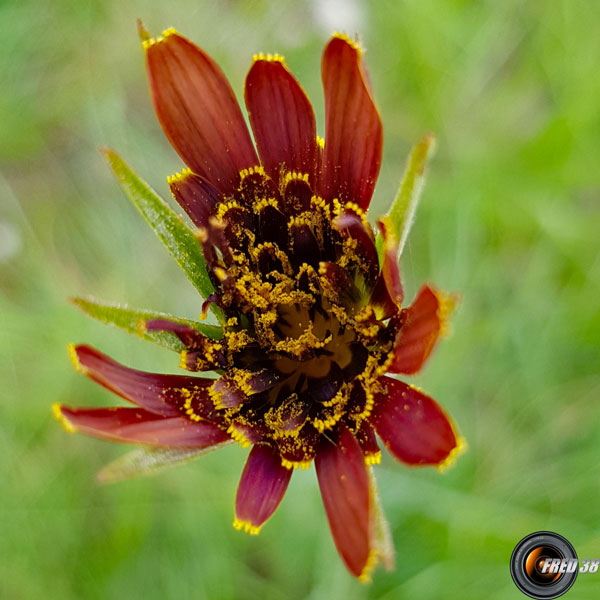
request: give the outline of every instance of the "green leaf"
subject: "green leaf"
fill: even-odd
[[[155,311],[135,309],[120,305],[105,303],[79,298],[73,298],[69,300],[87,314],[103,322],[117,327],[150,341],[155,342],[165,347],[179,352],[185,348],[183,344],[174,333],[163,331],[146,331],[145,324],[148,320],[159,319],[164,319],[189,326],[199,331],[212,339],[220,339],[223,334],[219,327],[208,325],[194,321],[175,317],[171,315]]]
[[[139,448],[122,456],[106,466],[98,473],[97,478],[100,483],[113,483],[139,476],[153,475],[167,468],[189,462],[233,442],[232,439],[219,444],[200,449],[192,447],[145,447]]]
[[[393,227],[392,235],[399,241],[398,250],[398,256],[401,255],[412,226],[423,186],[424,180],[424,173],[428,158],[432,155],[435,145],[435,137],[432,133],[428,133],[413,149],[408,159],[404,174],[395,198],[387,214]],[[379,234],[376,242],[380,260],[383,247],[383,237]]]
[[[153,191],[148,184],[138,177],[115,151],[108,149],[102,149],[111,167],[124,192],[153,229],[191,281],[204,298],[208,297],[214,290],[207,271],[206,264],[199,241],[194,234],[177,214],[170,208],[168,204]],[[221,311],[212,303],[211,308],[216,309],[217,316],[222,317]]]

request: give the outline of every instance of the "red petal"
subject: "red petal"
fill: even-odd
[[[310,102],[300,85],[287,68],[280,57],[269,58],[258,55],[247,76],[245,87],[245,100],[261,161],[268,174],[278,183],[282,163],[288,172],[292,171],[309,175],[312,180],[316,165],[317,147],[315,116]]]
[[[186,409],[192,420],[200,419],[214,420],[214,407],[208,396],[208,387],[214,383],[214,379],[206,379],[198,377],[150,373],[129,368],[88,346],[70,347],[71,357],[77,370],[121,397],[155,414],[167,417],[181,415],[182,409]]]
[[[350,237],[356,242],[356,253],[361,261],[361,266],[364,271],[368,281],[371,285],[376,279],[379,272],[379,262],[376,248],[371,229],[364,217],[357,214],[351,210],[343,210],[339,216],[334,219],[333,224],[334,228],[341,233],[343,237]]]
[[[367,76],[358,45],[342,36],[332,38],[325,50],[322,61],[322,76],[325,94],[326,129],[324,156],[324,174],[322,194],[327,199],[339,198],[343,202],[354,201],[365,211],[369,205],[381,164],[383,141],[382,125],[367,82]]]
[[[236,515],[234,526],[238,529],[243,529],[252,534],[257,534],[260,528],[273,514],[284,496],[293,471],[282,466],[279,454],[269,446],[264,444],[256,444],[251,451],[242,474],[237,491],[235,509]]]
[[[157,39],[145,42],[147,68],[152,96],[158,118],[170,142],[186,163],[195,173],[204,177],[218,190],[225,193],[232,192],[239,182],[239,171],[258,164],[257,157],[245,122],[234,94],[224,74],[215,62],[201,49],[170,29]]]
[[[168,178],[169,186],[172,194],[178,203],[186,212],[196,226],[204,228],[208,227],[209,221],[209,217],[213,214],[213,209],[220,200],[220,196],[217,190],[204,178],[194,174],[187,169],[182,172]]]
[[[73,408],[55,404],[54,409],[55,415],[69,431],[82,433],[107,440],[130,443],[141,443],[160,446],[187,446],[201,448],[227,441],[231,438],[214,424],[205,422],[193,422],[184,417],[163,417],[143,409],[122,407],[98,408]]]
[[[336,444],[323,436],[315,460],[316,469],[322,497],[334,541],[339,552],[351,573],[358,577],[365,576],[372,563],[372,534],[371,527],[373,521],[368,472],[360,445],[345,425],[339,425]]]
[[[383,376],[383,382],[387,388],[387,392],[375,395],[375,404],[371,419],[378,434],[390,452],[398,459],[410,465],[445,465],[460,449],[462,441],[458,439],[451,422],[442,409],[435,401],[415,388],[395,379]]]
[[[400,327],[396,337],[393,360],[388,370],[392,373],[414,374],[420,370],[430,354],[444,327],[447,315],[452,306],[452,300],[444,296],[425,284],[420,290],[412,305],[400,312]]]

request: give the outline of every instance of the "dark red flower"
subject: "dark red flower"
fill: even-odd
[[[55,414],[68,429],[115,441],[198,450],[233,440],[252,447],[237,491],[234,526],[255,535],[277,508],[295,467],[308,468],[314,460],[323,501],[336,546],[351,573],[365,581],[382,551],[377,522],[377,496],[369,465],[380,460],[377,435],[396,458],[409,465],[447,465],[463,445],[450,419],[435,401],[414,387],[385,374],[416,374],[424,364],[445,327],[451,299],[425,284],[411,305],[403,309],[395,229],[390,216],[379,221],[383,244],[378,254],[375,234],[365,215],[378,176],[382,153],[382,124],[373,100],[360,46],[345,36],[335,34],[321,58],[326,111],[325,140],[318,138],[312,105],[280,55],[256,55],[246,79],[244,96],[257,151],[229,83],[216,63],[202,50],[171,29],[152,39],[141,29],[151,92],[158,118],[170,142],[189,168],[168,179],[173,196],[195,224],[212,289],[202,309],[214,308],[222,320],[223,330],[210,338],[192,324],[166,317],[142,319],[144,336],[175,335],[181,348],[181,366],[188,371],[215,371],[218,379],[187,375],[160,375],[129,369],[86,345],[70,348],[77,369],[135,406],[79,409],[55,404]]]

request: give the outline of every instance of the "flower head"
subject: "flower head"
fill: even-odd
[[[308,468],[314,461],[323,501],[336,546],[351,573],[366,580],[378,558],[388,558],[383,544],[375,484],[369,465],[380,461],[377,435],[396,458],[410,465],[448,465],[462,444],[448,416],[429,396],[385,373],[414,374],[420,370],[445,326],[452,299],[425,284],[410,307],[402,308],[403,294],[398,268],[398,244],[402,242],[397,205],[378,224],[381,233],[378,241],[366,215],[380,167],[382,152],[382,125],[373,99],[359,44],[337,33],[325,47],[322,62],[326,117],[324,140],[318,138],[312,105],[280,55],[256,54],[247,77],[244,96],[257,150],[231,88],[220,68],[205,52],[171,29],[153,39],[140,27],[153,102],[164,132],[188,168],[168,180],[174,197],[196,226],[195,237],[128,169],[115,153],[106,151],[114,170],[129,194],[206,297],[201,311],[215,310],[222,329],[176,318],[76,300],[86,312],[180,351],[180,366],[189,372],[216,372],[217,379],[192,375],[160,375],[129,369],[88,346],[70,347],[76,369],[136,406],[103,408],[73,408],[55,404],[55,414],[69,430],[121,442],[146,444],[155,461],[169,462],[233,440],[252,447],[237,491],[234,526],[255,534],[278,507],[295,467]],[[428,136],[421,145],[421,169],[431,140]]]

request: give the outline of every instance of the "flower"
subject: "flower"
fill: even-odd
[[[445,328],[452,298],[425,284],[411,305],[402,309],[403,294],[398,267],[398,207],[379,221],[379,245],[366,215],[380,167],[382,152],[382,127],[358,43],[336,33],[324,49],[322,64],[326,119],[324,140],[318,137],[312,105],[280,55],[256,54],[245,82],[245,100],[257,151],[228,80],[208,54],[171,29],[154,39],[140,26],[153,103],[164,132],[188,168],[168,180],[173,196],[197,228],[195,236],[108,150],[107,155],[121,183],[189,274],[198,271],[199,290],[208,293],[201,311],[213,310],[223,325],[221,329],[179,319],[77,300],[77,304],[92,315],[181,351],[181,367],[191,372],[215,371],[217,378],[156,374],[129,369],[89,346],[70,346],[76,369],[136,406],[101,408],[76,408],[55,404],[54,413],[67,429],[110,440],[147,445],[153,460],[166,463],[234,440],[251,449],[237,490],[234,526],[255,535],[281,502],[294,469],[314,466],[335,545],[351,573],[365,581],[379,558],[390,561],[385,530],[370,465],[381,460],[376,433],[394,457],[407,464],[447,466],[463,445],[450,419],[431,397],[387,374],[418,373]]]

